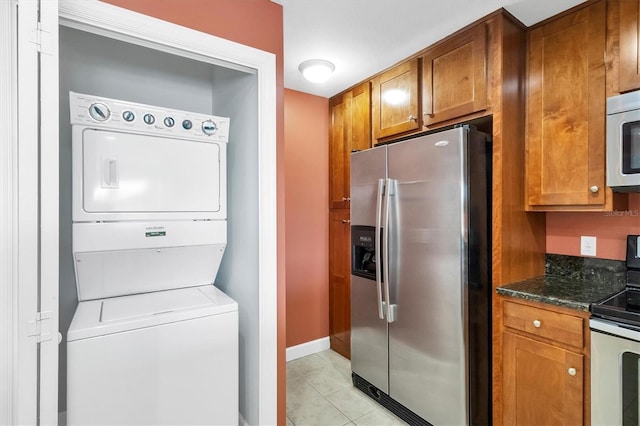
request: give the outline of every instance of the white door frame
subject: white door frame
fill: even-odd
[[[258,121],[259,213],[259,236],[258,240],[259,264],[257,290],[259,301],[259,331],[258,424],[277,425],[277,226],[276,204],[277,197],[276,176],[276,79],[275,55],[267,52],[104,3],[96,0],[59,0],[59,14],[60,24],[93,33],[210,63],[221,63],[228,67],[255,70],[258,81]]]
[[[0,424],[53,424],[57,423],[58,301],[58,105],[57,1],[41,2],[36,0],[14,0],[1,3],[2,47],[0,89],[0,112],[3,122],[0,138],[0,241],[0,349]],[[50,87],[42,83],[44,79],[53,83]]]
[[[55,72],[41,76],[40,98],[31,94],[23,96],[18,90],[19,80],[37,86],[35,75],[21,73],[18,79],[17,18],[14,12],[17,4],[25,11],[41,5],[45,16],[58,5],[60,24],[207,62],[231,64],[256,70],[259,88],[258,110],[259,206],[259,267],[257,288],[259,301],[260,345],[258,380],[258,424],[277,424],[277,337],[276,150],[276,86],[275,55],[94,0],[13,0],[0,2],[0,109],[3,124],[0,128],[0,310],[0,424],[56,423],[49,414],[57,409],[57,348],[41,348],[40,379],[38,383],[37,351],[23,352],[23,344],[38,304],[53,311],[50,323],[57,331],[58,311],[58,163],[57,138],[57,104],[53,110],[55,124],[44,123],[39,132],[56,140],[52,145],[36,147],[39,133],[33,129],[32,111],[51,106],[51,98],[58,100],[57,49],[57,25],[45,29],[45,42],[55,46],[52,56],[40,60],[46,66],[55,65]],[[19,156],[19,143],[27,142]],[[22,31],[23,40],[31,35]]]

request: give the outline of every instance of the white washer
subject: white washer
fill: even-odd
[[[226,147],[230,119],[151,106],[70,92],[70,115],[72,127],[72,245],[79,304],[67,335],[67,424],[72,425],[205,424],[238,425],[238,308],[236,303],[213,285],[227,242],[226,207]]]
[[[79,305],[68,333],[67,346],[68,365],[67,386],[68,390],[67,425],[204,425],[238,425],[238,319],[236,302],[212,285],[203,286],[82,302]]]

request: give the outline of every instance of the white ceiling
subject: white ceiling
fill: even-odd
[[[284,86],[290,89],[325,97],[330,97],[415,53],[480,18],[502,7],[506,9],[528,27],[585,0],[271,0],[283,5],[284,31]],[[309,59],[325,59],[334,63],[336,71],[327,83],[317,84],[306,81],[298,70],[298,64]]]

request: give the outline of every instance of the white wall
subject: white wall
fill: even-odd
[[[249,421],[257,419],[258,394],[258,296],[258,195],[257,118],[258,86],[255,74],[208,64],[65,27],[60,27],[60,327],[64,340],[60,347],[60,410],[64,412],[66,404],[66,333],[77,304],[71,248],[71,129],[69,124],[68,90],[73,91],[197,112],[231,117],[230,141],[228,147],[228,245],[217,282],[221,288],[239,302],[240,328],[240,412]]]

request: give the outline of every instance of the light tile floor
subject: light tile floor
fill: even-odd
[[[287,387],[286,391],[287,425],[304,426],[320,425],[325,426],[356,425],[361,426],[384,426],[407,425],[403,421],[372,400],[352,385],[350,361],[333,351],[329,350],[294,360],[287,363]]]

